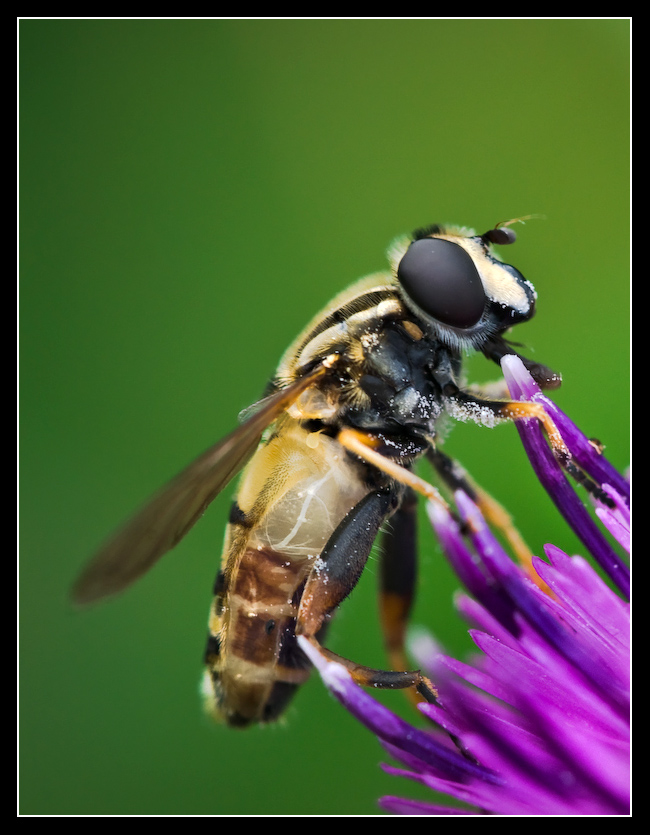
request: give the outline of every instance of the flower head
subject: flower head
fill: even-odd
[[[444,551],[469,593],[458,596],[457,609],[473,625],[470,634],[482,655],[470,665],[440,653],[431,637],[420,635],[411,646],[419,662],[438,688],[438,703],[418,705],[432,725],[424,731],[411,726],[354,684],[343,666],[324,659],[309,643],[301,644],[333,694],[378,737],[382,744],[404,767],[384,766],[388,772],[413,779],[475,808],[459,809],[390,796],[379,801],[390,812],[426,815],[488,813],[510,815],[612,815],[629,813],[629,607],[582,556],[569,556],[551,544],[545,547],[547,562],[534,556],[532,575],[511,560],[490,529],[477,505],[461,490],[454,496],[462,525],[442,505],[430,503],[429,514]],[[555,423],[568,450],[569,459],[558,463],[534,419],[517,421],[522,440],[537,475],[590,554],[624,595],[629,588],[629,569],[570,486],[565,470],[586,481],[595,498],[597,517],[623,547],[629,547],[629,493],[627,483],[601,455],[601,450],[541,393],[517,358],[505,357],[503,368],[512,397],[541,402]]]

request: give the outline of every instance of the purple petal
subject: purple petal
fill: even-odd
[[[566,478],[558,462],[549,447],[538,421],[532,418],[516,420],[515,424],[529,459],[539,479],[560,512],[593,556],[625,595],[629,595],[629,570],[596,525]],[[616,478],[612,467],[598,470],[596,465],[603,460],[589,441],[555,406],[551,410],[552,401],[542,396],[539,388],[517,357],[508,355],[502,359],[502,367],[513,399],[533,399],[537,402],[542,402],[554,419],[571,454],[576,453],[576,460],[583,463],[586,471],[600,475],[606,471],[609,481],[614,482],[619,490],[621,478]],[[567,432],[568,438],[562,433]]]
[[[448,778],[466,780],[472,777],[478,777],[490,781],[498,779],[483,767],[475,765],[455,751],[449,750],[429,735],[413,728],[382,705],[374,700],[352,681],[350,674],[341,664],[326,660],[305,637],[298,635],[298,644],[317,669],[327,687],[346,708],[372,731],[383,740],[417,758]]]
[[[430,501],[427,505],[428,515],[445,554],[456,573],[467,590],[501,623],[507,626],[512,626],[512,604],[496,585],[467,546],[458,524],[448,511],[439,504]],[[476,506],[468,499],[468,509]]]
[[[624,653],[629,652],[630,642],[630,605],[622,600],[605,584],[587,561],[580,556],[568,557],[556,546],[546,545],[544,551],[558,574],[573,582],[571,586],[563,582],[565,605],[571,606],[577,611],[581,611],[592,629],[616,642],[617,648]]]
[[[439,504],[427,508],[444,550],[473,599],[464,594],[457,596],[456,607],[475,626],[469,633],[480,652],[473,667],[442,654],[437,644],[421,634],[411,642],[421,666],[428,670],[440,693],[436,704],[420,703],[419,711],[433,723],[425,732],[413,728],[356,686],[345,666],[325,657],[303,636],[297,639],[333,694],[376,735],[386,750],[406,767],[382,766],[388,773],[408,778],[496,815],[627,815],[629,811],[629,607],[582,557],[570,557],[552,544],[544,548],[549,564],[534,556],[532,565],[546,585],[542,591],[506,553],[472,500],[461,491],[454,496],[464,527]],[[554,421],[575,463],[601,487],[596,513],[614,537],[627,546],[629,540],[629,510],[626,503],[627,482],[614,471],[591,442],[541,392],[518,358],[507,356],[502,363],[512,396],[540,402]],[[519,420],[515,423],[538,477],[590,552],[623,589],[629,584],[629,571],[573,490],[536,420]],[[474,814],[463,810],[391,796],[380,799],[380,805],[391,813],[421,815]]]
[[[379,806],[387,811],[397,814],[428,816],[445,815],[474,815],[475,811],[457,809],[450,807],[441,806],[394,796],[385,796],[379,799]]]
[[[545,395],[525,367],[519,357],[512,355],[505,355],[500,362],[512,399],[517,400],[530,400],[541,404],[553,420],[576,463],[599,485],[610,484],[624,497],[629,505],[629,485],[625,478],[604,458],[600,445],[591,441],[556,404]]]
[[[536,395],[541,393],[541,389],[530,374],[519,357],[515,355],[507,354],[501,360],[501,366],[512,400],[530,400]]]
[[[382,769],[391,775],[409,778],[425,785],[434,791],[451,795],[464,802],[479,808],[493,808],[496,804],[495,793],[496,787],[490,784],[477,781],[470,783],[460,783],[448,780],[429,774],[408,771],[383,764]],[[502,792],[496,790],[497,797],[501,796]]]
[[[625,500],[629,507],[630,496],[629,483],[611,464],[602,454],[601,448],[584,435],[579,429],[557,405],[541,392],[532,399],[544,406],[546,411],[554,421],[576,464],[581,468],[599,485],[611,484]]]
[[[613,499],[616,507],[612,508],[597,502],[596,513],[604,525],[625,550],[630,554],[630,511],[623,498],[610,484],[603,484],[603,491]]]
[[[434,677],[438,680],[441,676],[441,667],[446,667],[460,678],[489,694],[497,698],[507,702],[510,694],[509,689],[501,686],[500,682],[490,674],[477,668],[447,656],[441,656],[439,659],[434,671],[438,671],[439,675]],[[419,708],[426,712],[425,707],[430,707],[423,705]]]
[[[501,621],[497,620],[485,607],[478,603],[469,596],[460,593],[455,596],[455,605],[457,610],[467,622],[497,637],[503,642],[514,647],[517,647],[516,627],[512,612],[512,604],[510,604],[507,621],[508,627],[504,626]]]

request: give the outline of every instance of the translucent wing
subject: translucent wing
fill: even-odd
[[[179,474],[157,494],[121,529],[106,544],[86,567],[73,587],[72,598],[75,603],[88,604],[123,590],[152,567],[155,562],[180,541],[200,517],[206,508],[244,465],[255,450],[266,427],[271,423],[297,399],[299,395],[325,373],[329,366],[327,362],[263,401],[261,407],[240,426],[215,446],[209,449]]]

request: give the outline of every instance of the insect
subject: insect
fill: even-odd
[[[438,447],[439,422],[443,413],[484,424],[530,416],[540,419],[553,446],[562,446],[553,425],[538,405],[480,396],[460,387],[461,355],[471,348],[497,363],[504,355],[517,353],[503,335],[512,326],[530,319],[535,310],[536,291],[517,269],[498,260],[491,247],[513,243],[517,237],[507,221],[481,235],[460,227],[433,225],[395,242],[389,252],[391,271],[368,276],[335,297],[286,351],[262,401],[252,408],[237,429],[180,473],[102,548],[77,580],[72,597],[83,605],[124,590],[178,543],[235,475],[244,468],[228,522],[222,558],[209,617],[204,692],[210,711],[233,727],[276,720],[293,695],[309,675],[310,664],[296,640],[302,634],[322,653],[342,661],[360,683],[379,687],[415,689],[423,698],[435,699],[434,687],[417,671],[404,671],[404,633],[415,585],[415,497],[418,492],[442,502],[438,492],[412,472],[413,464],[425,455],[448,484],[473,490],[461,468]],[[387,519],[381,558],[381,622],[392,671],[374,670],[336,656],[322,646],[331,615],[356,584],[382,526]],[[555,388],[561,380],[551,369],[520,357],[542,388]]]

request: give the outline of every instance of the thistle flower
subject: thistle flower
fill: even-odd
[[[409,725],[353,683],[344,666],[326,660],[306,642],[300,643],[337,699],[377,736],[389,753],[406,767],[383,766],[391,774],[407,777],[474,807],[459,809],[392,796],[380,798],[380,806],[391,813],[427,815],[487,813],[505,815],[624,815],[629,813],[629,611],[627,603],[612,590],[582,556],[568,556],[552,544],[544,548],[548,562],[534,556],[531,574],[513,562],[493,534],[476,504],[463,491],[454,496],[463,527],[439,504],[429,504],[429,516],[446,555],[469,593],[458,596],[457,609],[475,627],[469,632],[482,656],[471,665],[440,654],[432,638],[422,634],[412,643],[415,656],[439,689],[438,703],[418,705],[431,724],[425,731]],[[624,549],[629,549],[629,493],[627,481],[602,457],[601,451],[542,393],[516,357],[504,357],[503,368],[512,398],[541,402],[554,421],[568,449],[569,458],[560,466],[535,420],[517,421],[522,441],[540,481],[587,550],[624,596],[629,590],[629,570],[571,487],[564,470],[589,483],[595,497],[597,517]]]

